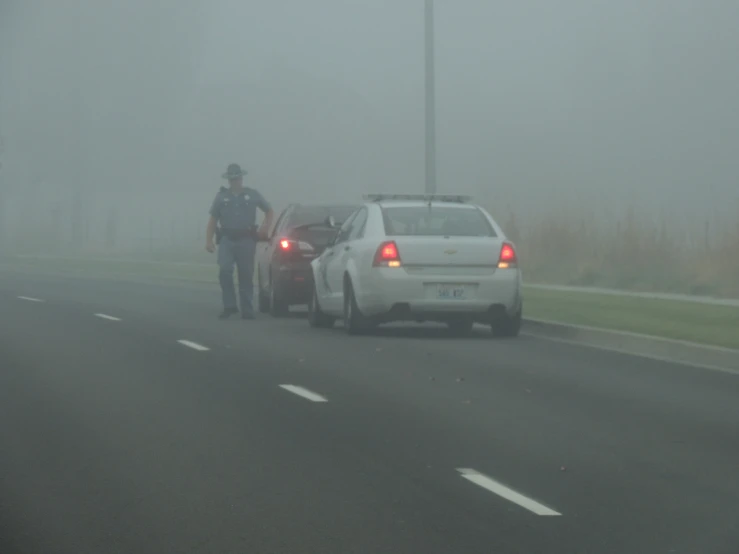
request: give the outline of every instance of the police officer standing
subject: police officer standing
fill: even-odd
[[[257,240],[266,240],[268,231],[272,225],[274,213],[270,205],[258,191],[243,186],[243,178],[246,173],[238,164],[230,164],[223,176],[229,182],[229,188],[221,187],[215,198],[211,208],[206,234],[206,248],[208,252],[215,252],[214,235],[218,244],[219,281],[221,286],[224,310],[219,317],[224,320],[239,312],[233,281],[234,264],[238,269],[239,292],[242,319],[254,319],[253,291],[254,260]],[[260,229],[256,227],[257,207],[266,215]]]

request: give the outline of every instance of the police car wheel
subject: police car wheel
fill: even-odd
[[[503,338],[513,338],[519,335],[522,325],[522,311],[520,308],[514,315],[504,315],[499,319],[491,324],[492,333],[494,337]]]
[[[343,320],[345,329],[348,334],[353,335],[363,334],[369,330],[370,325],[368,320],[361,312],[358,307],[351,282],[347,277],[344,290],[344,315]]]
[[[329,316],[322,311],[318,302],[317,293],[314,286],[313,291],[308,306],[308,319],[310,327],[321,328],[332,328],[335,322],[335,318]]]

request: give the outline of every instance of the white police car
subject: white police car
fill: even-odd
[[[465,196],[443,195],[365,195],[366,202],[346,220],[324,252],[312,262],[313,292],[309,307],[309,323],[315,327],[331,327],[336,319],[342,319],[348,332],[356,335],[376,325],[394,321],[436,321],[446,323],[454,333],[468,333],[476,322],[490,325],[495,335],[516,336],[520,331],[522,314],[522,279],[515,248],[488,212]]]

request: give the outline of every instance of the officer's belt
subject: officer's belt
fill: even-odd
[[[251,227],[246,229],[225,229],[219,228],[217,232],[219,235],[224,236],[232,240],[239,240],[250,237],[253,238],[257,238],[257,231],[255,227]]]

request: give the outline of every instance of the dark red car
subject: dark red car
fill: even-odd
[[[349,205],[312,205],[290,204],[280,215],[267,242],[259,244],[256,257],[259,310],[264,313],[268,312],[275,316],[285,315],[292,305],[308,304],[312,293],[311,270],[310,262],[321,254],[335,234],[338,228],[358,207]]]

